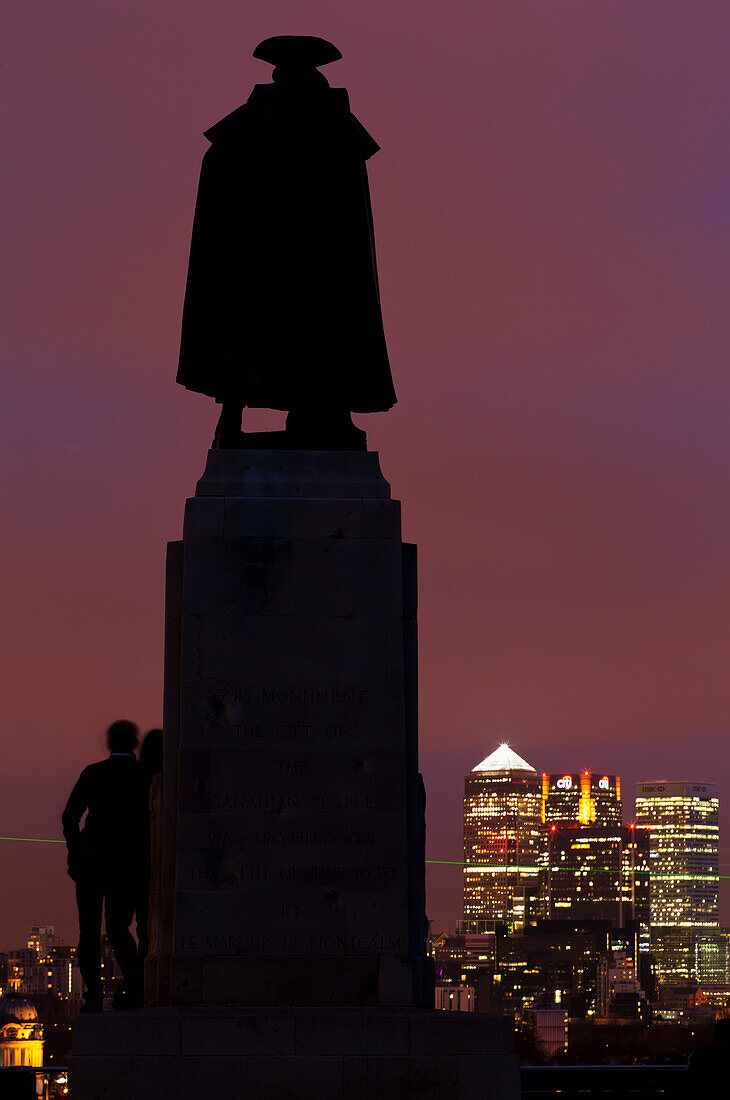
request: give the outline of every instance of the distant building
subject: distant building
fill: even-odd
[[[698,956],[697,937],[719,928],[718,892],[719,884],[719,801],[716,784],[659,781],[636,784],[636,822],[648,830],[651,866],[650,904],[651,908],[651,949],[656,958],[661,981],[680,982],[697,977],[698,958],[702,959],[702,948]]]
[[[55,934],[55,926],[51,925],[44,926],[32,926],[27,942],[27,948],[35,950],[39,959],[45,958],[49,953],[51,948],[60,946],[62,941],[60,937]]]
[[[598,1015],[602,1018],[610,1018],[628,1020],[645,1018],[649,1016],[649,1008],[645,992],[642,987],[633,955],[626,951],[614,951],[601,960],[598,973]]]
[[[445,1011],[475,1012],[474,988],[469,986],[457,985],[441,986],[437,985],[435,989],[435,1009]]]
[[[648,930],[650,913],[649,838],[645,830],[609,823],[586,827],[551,824],[547,829],[547,864],[545,878],[546,910],[548,919],[589,920],[609,921],[614,926],[621,927],[628,921],[637,921],[643,928],[642,950],[648,950]]]
[[[700,932],[696,932],[694,936],[695,970],[697,980],[705,992],[710,988],[730,986],[730,957],[727,930],[714,930]]]
[[[82,998],[82,985],[75,946],[63,944],[52,926],[34,926],[28,935],[25,946],[9,951],[0,964],[4,970],[3,991],[19,1001],[30,1004],[36,1015],[33,1030],[41,1033],[45,1059],[50,1064],[63,1065],[67,1059],[71,1042],[73,1018],[80,1009]],[[115,982],[113,962],[105,938],[102,974],[106,988],[112,994]],[[17,1031],[19,1024],[9,1021],[10,1032]],[[34,1041],[33,1036],[23,1036],[23,1040]],[[21,1037],[18,1032],[15,1037],[19,1042]],[[33,1064],[26,1060],[25,1065]],[[16,1047],[8,1050],[20,1050]]]
[[[674,1021],[693,1020],[709,1013],[703,1011],[702,997],[696,981],[687,981],[679,984],[665,983],[660,986],[657,1008],[658,1013],[663,1020]]]
[[[0,1067],[43,1066],[43,1028],[38,1019],[38,1013],[32,1002],[23,996],[9,994],[0,998]]]
[[[596,824],[607,825],[622,823],[622,813],[620,777],[614,775],[596,774],[586,770],[581,773],[571,774],[542,774],[542,818],[546,825],[575,825],[588,826]]]
[[[36,947],[12,949],[8,952],[7,979],[7,990],[12,993],[25,994],[38,992],[40,979],[40,961]]]
[[[567,1012],[559,1007],[549,1006],[537,1006],[526,1014],[526,1018],[533,1031],[536,1044],[546,1058],[551,1058],[567,1049],[568,1038],[567,1025]]]
[[[703,986],[703,992],[708,1004],[717,1014],[719,1019],[730,1016],[730,984],[719,986],[713,984]]]
[[[496,965],[493,977],[492,1002],[488,1005],[483,995],[478,1002],[479,1011],[493,1011],[526,1019],[525,1012],[540,1006],[559,1006],[572,1017],[595,1016],[598,1012],[598,966],[611,949],[611,930],[609,922],[554,920],[539,921],[535,927],[526,928],[524,933],[512,934],[498,939]]]
[[[482,972],[493,973],[496,964],[498,936],[506,934],[506,926],[491,922],[494,926],[493,930],[472,934],[457,932],[456,936],[445,933],[431,939],[429,951],[434,960],[436,985],[454,984],[452,985],[467,984],[473,986],[476,978]]]
[[[502,922],[493,922],[491,931],[484,927],[478,932],[461,931],[454,935],[446,933],[431,938],[429,952],[434,959],[437,986],[454,991],[458,986],[473,989],[475,1010],[513,1016],[529,1026],[533,1009],[560,1007],[571,1018],[596,1018],[649,1021],[656,996],[656,982],[652,956],[639,952],[640,934],[638,923],[627,921],[621,929],[608,920],[538,920],[513,933]],[[438,1004],[442,1005],[447,994],[440,992]]]
[[[541,822],[542,792],[540,777],[532,766],[503,744],[474,768],[465,778],[464,817],[464,921],[468,923],[482,920],[503,921],[512,927],[515,922],[515,906],[524,911],[524,887],[537,884],[543,841],[543,831]]]
[[[62,998],[68,997],[76,992],[74,978],[78,975],[80,976],[76,954],[76,948],[68,945],[58,945],[50,948],[42,963],[42,972],[46,990],[50,993]]]

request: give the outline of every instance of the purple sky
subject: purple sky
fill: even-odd
[[[80,767],[101,755],[101,730],[122,714],[148,727],[161,721],[164,557],[166,541],[179,537],[184,498],[194,491],[217,414],[213,402],[174,386],[185,268],[204,129],[240,103],[271,68],[249,56],[260,38],[279,33],[315,33],[334,40],[345,56],[326,75],[349,90],[354,110],[383,147],[370,165],[384,315],[399,403],[391,413],[359,418],[404,509],[406,537],[420,545],[421,746],[429,803],[429,856],[460,860],[462,775],[504,738],[539,769],[575,771],[585,766],[621,775],[630,816],[634,781],[659,777],[718,781],[723,800],[730,798],[730,431],[729,329],[730,221],[730,6],[723,0],[471,0],[449,5],[433,0],[316,0],[255,4],[230,0],[23,1],[6,14],[0,73],[3,91],[3,337],[2,468],[4,746],[0,783],[0,834],[58,837],[60,808]],[[0,947],[21,942],[30,923],[54,923],[69,940],[76,937],[72,893],[60,848],[0,842],[3,895]],[[428,910],[439,928],[460,916],[460,870],[445,867],[431,873]]]

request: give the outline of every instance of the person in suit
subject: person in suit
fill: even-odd
[[[134,753],[139,739],[138,727],[130,721],[120,720],[110,724],[106,734],[109,757],[83,769],[71,793],[62,816],[63,831],[68,851],[68,873],[75,883],[79,920],[79,964],[86,991],[83,1012],[101,1012],[103,1005],[101,974],[101,922],[104,909],[106,932],[123,976],[123,983],[115,994],[113,1008],[130,1008],[142,1006],[142,986],[137,944],[130,930],[139,894],[139,882],[145,871],[149,842],[148,786]]]

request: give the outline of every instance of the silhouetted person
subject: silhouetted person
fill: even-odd
[[[139,765],[147,786],[148,790],[155,775],[163,771],[163,729],[150,729],[143,738],[139,748],[138,757]]]
[[[139,960],[146,958],[149,952],[149,918],[151,863],[151,839],[147,847],[143,873],[140,883],[138,900],[136,908],[136,928],[138,945]],[[147,789],[149,807],[150,791],[155,777],[161,774],[163,766],[163,731],[159,729],[151,729],[143,738],[138,755],[139,766]]]
[[[203,158],[193,229],[177,381],[189,389],[214,397],[222,406],[214,447],[241,447],[241,416],[243,407],[286,409],[289,445],[365,449],[365,434],[353,425],[350,413],[388,410],[396,402],[381,316],[366,162],[380,148],[351,112],[346,89],[331,88],[318,68],[342,57],[337,47],[322,39],[304,36],[279,36],[263,41],[253,56],[274,65],[273,84],[256,84],[247,102],[204,133],[212,145]]]
[[[80,929],[78,952],[80,970],[86,989],[84,1011],[100,1011],[103,1003],[100,962],[102,907],[105,911],[106,931],[125,982],[114,998],[114,1008],[138,1007],[141,1003],[141,976],[136,942],[130,931],[149,848],[148,788],[134,752],[138,742],[138,729],[134,723],[122,720],[113,723],[107,730],[108,758],[85,768],[72,791],[62,817],[63,829],[68,849],[68,871],[75,883]],[[86,818],[83,828],[79,825],[85,812]]]

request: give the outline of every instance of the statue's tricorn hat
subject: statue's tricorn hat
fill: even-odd
[[[268,38],[261,42],[253,52],[253,57],[267,62],[279,68],[316,68],[341,59],[341,52],[331,43],[318,37],[285,35]]]

